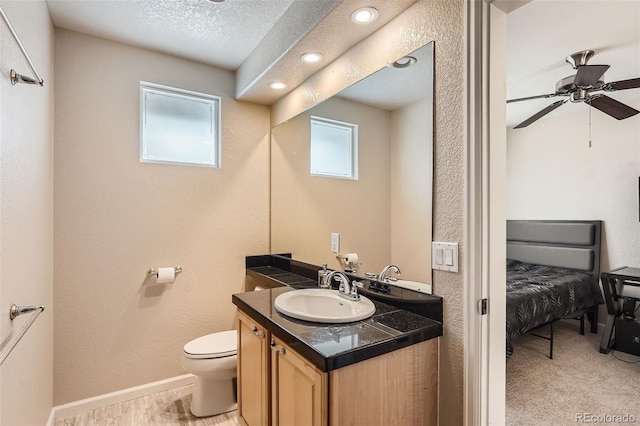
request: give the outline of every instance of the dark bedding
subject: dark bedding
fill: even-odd
[[[507,260],[506,323],[507,357],[513,353],[512,340],[517,337],[547,322],[569,316],[573,313],[604,303],[597,279],[590,274],[570,269],[530,264],[512,260]]]

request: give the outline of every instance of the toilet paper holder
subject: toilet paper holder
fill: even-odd
[[[345,255],[340,254],[336,255],[336,259],[340,260],[339,261],[344,263],[350,269],[356,269],[357,267],[358,266],[362,264],[359,260],[357,253],[349,253]]]
[[[147,273],[147,276],[151,278],[152,277],[158,277],[158,269],[156,268],[150,268]],[[183,270],[181,266],[175,266],[174,269],[176,275],[182,272]]]

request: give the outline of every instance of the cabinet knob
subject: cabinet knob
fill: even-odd
[[[266,336],[264,331],[260,330],[255,326],[254,326],[252,330],[253,334],[260,338],[265,338]]]
[[[285,347],[277,348],[276,343],[273,339],[270,344],[270,349],[275,352],[282,354],[280,355],[285,355],[286,353]]]

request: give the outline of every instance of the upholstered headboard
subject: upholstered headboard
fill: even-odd
[[[601,229],[602,221],[533,220],[508,220],[507,225],[507,258],[528,263],[569,268],[588,272],[599,280],[601,240]]]

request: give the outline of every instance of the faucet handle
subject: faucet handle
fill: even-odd
[[[340,291],[347,294],[350,292],[350,286],[349,281],[344,279],[345,278],[340,277],[339,280],[340,282],[339,287],[339,291]]]
[[[326,289],[331,289],[331,283],[328,277],[330,275],[326,273],[325,272],[319,280],[319,288]]]
[[[356,301],[360,300],[360,296],[357,291],[358,288],[363,288],[363,283],[359,281],[354,280],[351,282],[351,286],[350,295],[351,299]]]

